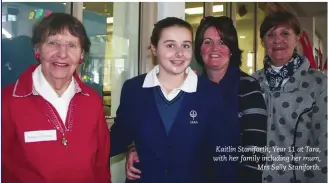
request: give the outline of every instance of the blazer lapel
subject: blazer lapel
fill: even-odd
[[[148,136],[152,137],[153,139],[147,139],[150,141],[157,143],[156,140],[160,140],[162,141],[164,139],[154,139],[156,138],[162,138],[166,136],[166,132],[157,107],[156,104],[153,92],[153,88],[143,88],[144,92],[144,98],[142,106],[144,107],[140,109],[138,109],[138,113],[140,114],[138,118],[139,123],[137,131],[140,133],[144,133]]]

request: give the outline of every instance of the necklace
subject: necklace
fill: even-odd
[[[68,141],[64,136],[63,134],[62,143],[65,147],[68,145]]]

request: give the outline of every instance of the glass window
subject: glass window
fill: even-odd
[[[119,103],[121,89],[124,81],[137,75],[138,73],[139,28],[139,2],[83,2],[83,23],[86,29],[88,35],[91,41],[91,47],[89,55],[85,58],[81,68],[81,76],[83,81],[95,89],[103,98],[105,114],[107,118],[115,117],[117,108]]]
[[[257,20],[257,54],[256,66],[256,70],[259,70],[263,68],[264,67],[263,62],[264,57],[266,53],[265,54],[265,50],[262,44],[262,42],[260,36],[260,28],[261,24],[263,21],[265,17],[265,13],[266,3],[258,3]]]
[[[66,3],[58,3],[48,2],[44,3],[38,2],[16,3],[10,2],[3,2],[2,5],[2,47],[1,66],[2,70],[1,75],[1,86],[2,88],[6,86],[15,82],[18,78],[20,74],[26,70],[28,66],[32,64],[36,64],[37,62],[34,57],[34,49],[31,43],[32,29],[35,24],[39,19],[51,14],[53,12],[65,12]]]
[[[236,25],[238,36],[239,47],[243,50],[242,57],[242,64],[241,69],[246,73],[250,74],[250,75],[254,73],[254,63],[255,65],[254,56],[254,26],[255,28],[254,19],[254,5],[256,4],[252,3],[239,2],[235,4],[236,11]]]
[[[192,25],[194,33],[194,36],[202,18],[204,17],[204,3],[202,2],[186,2],[185,5],[185,20]]]
[[[213,3],[212,12],[212,16],[227,16],[228,14],[228,3],[220,2],[215,2]]]
[[[186,2],[185,5],[185,20],[192,25],[193,29],[193,34],[195,39],[195,36],[196,32],[201,20],[204,16],[204,3],[202,2]],[[202,70],[202,68],[197,62],[194,56],[193,57],[190,66],[193,70],[195,70],[197,74],[201,74]]]

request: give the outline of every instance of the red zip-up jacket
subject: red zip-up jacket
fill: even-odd
[[[106,122],[103,110],[102,101],[99,95],[92,89],[82,82],[75,73],[74,76],[76,83],[76,92],[70,102],[66,120],[66,126],[69,130],[64,134],[67,141],[67,147],[62,141],[64,136],[53,124],[58,120],[59,124],[63,124],[62,120],[53,106],[39,95],[33,88],[32,74],[38,65],[33,65],[26,70],[13,85],[6,87],[2,90],[2,114],[1,118],[2,124],[2,136],[1,140],[2,144],[2,182],[7,183],[16,183],[20,182],[29,183],[43,183],[47,182],[56,183],[76,183],[80,182],[97,183],[109,183],[111,178],[108,159],[110,150],[109,131]],[[26,142],[26,132],[35,132],[41,130],[55,130],[57,140],[30,142]]]

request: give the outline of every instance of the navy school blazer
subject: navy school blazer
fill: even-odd
[[[214,83],[205,78],[198,77],[197,92],[185,94],[175,121],[167,135],[156,105],[153,90],[153,88],[142,88],[146,74],[142,74],[125,82],[122,89],[120,103],[114,122],[111,128],[111,153],[111,157],[127,151],[127,147],[134,142],[136,148],[138,153],[140,162],[136,166],[142,171],[141,178],[134,181],[126,181],[128,182],[153,183],[217,183],[218,177],[221,183],[237,183],[237,163],[229,161],[214,161],[215,157],[222,154],[236,156],[236,153],[222,152],[216,152],[216,146],[232,146],[237,147],[240,143],[240,134],[238,120],[235,111],[228,111],[232,108],[226,108],[220,93],[220,88]],[[197,113],[196,117],[194,111]]]

